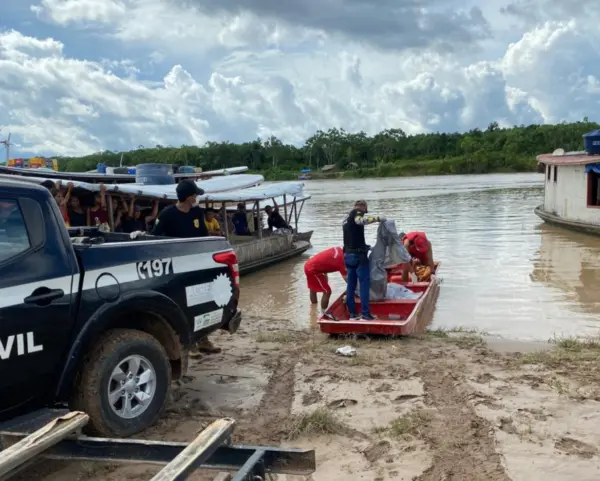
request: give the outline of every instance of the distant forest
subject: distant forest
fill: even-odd
[[[435,133],[408,135],[400,129],[387,129],[371,137],[364,132],[352,133],[336,128],[325,131],[318,131],[301,146],[286,144],[274,136],[265,141],[259,139],[239,144],[227,142],[208,142],[202,146],[183,145],[179,147],[157,145],[151,148],[140,145],[138,149],[125,152],[104,151],[81,157],[58,157],[60,171],[84,171],[94,169],[100,161],[110,166],[118,166],[123,155],[123,165],[134,165],[142,163],[166,163],[199,167],[210,170],[244,165],[270,179],[296,178],[302,169],[311,169],[315,176],[333,175],[350,177],[459,174],[478,174],[500,172],[524,172],[537,170],[535,155],[551,152],[557,148],[580,151],[583,147],[582,135],[592,130],[600,129],[600,125],[584,117],[583,121],[553,125],[524,125],[501,129],[495,121],[484,130],[474,129],[464,133]],[[325,170],[336,173],[326,174],[321,170],[325,165],[332,166]]]

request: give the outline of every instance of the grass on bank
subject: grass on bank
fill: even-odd
[[[288,440],[293,440],[305,436],[338,435],[348,435],[352,430],[347,424],[342,421],[331,411],[324,407],[319,407],[313,411],[300,415],[290,417],[286,430]]]
[[[373,430],[375,434],[385,435],[389,435],[395,438],[405,438],[409,436],[419,439],[423,439],[425,430],[430,426],[433,419],[433,415],[431,411],[420,408],[405,413],[395,419],[387,426],[382,426],[378,427]]]
[[[548,341],[554,345],[551,349],[536,351],[524,354],[515,359],[516,364],[541,364],[550,367],[559,367],[567,363],[577,363],[600,362],[600,337],[579,338],[567,337],[561,338],[554,338]]]

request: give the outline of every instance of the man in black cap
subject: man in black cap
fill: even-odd
[[[208,231],[205,222],[204,210],[197,205],[197,196],[205,194],[203,190],[197,186],[195,182],[189,179],[179,181],[176,188],[178,202],[174,205],[168,206],[161,211],[152,231],[152,235],[183,238],[202,237],[208,236]]]
[[[205,221],[205,213],[203,209],[197,205],[197,196],[204,194],[204,191],[196,185],[195,181],[188,179],[184,179],[178,183],[176,189],[178,201],[175,205],[171,205],[163,209],[159,215],[152,231],[152,235],[160,236],[184,238],[203,237],[207,237],[209,234]],[[210,353],[219,353],[221,349],[213,345],[208,338],[203,338],[197,345],[198,352]],[[191,353],[191,356],[195,357],[199,354]]]
[[[368,255],[369,247],[365,242],[364,226],[376,222],[384,222],[385,218],[381,216],[371,216],[367,214],[368,210],[366,201],[358,200],[343,223],[344,261],[347,272],[347,287],[346,302],[351,320],[375,320],[370,311],[369,299],[370,293],[370,267]],[[359,294],[361,305],[361,314],[356,313],[355,293],[358,282],[359,286]]]

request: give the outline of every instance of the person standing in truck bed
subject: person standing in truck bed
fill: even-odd
[[[205,194],[203,190],[197,186],[195,182],[189,179],[183,179],[177,185],[176,190],[178,202],[163,209],[158,216],[152,231],[152,235],[160,236],[186,238],[201,237],[207,237],[209,234],[205,221],[205,211],[197,205],[197,196]],[[221,352],[221,349],[213,345],[210,339],[206,338],[197,343],[198,352],[210,354]],[[199,353],[189,353],[193,357],[197,357]]]

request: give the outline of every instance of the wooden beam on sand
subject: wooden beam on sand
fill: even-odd
[[[232,478],[231,474],[222,472],[222,473],[217,474],[213,481],[231,481],[232,479]]]
[[[15,444],[0,452],[0,479],[7,475],[22,465],[30,461],[36,456],[73,434],[77,432],[88,423],[89,419],[88,415],[82,412],[74,411],[52,421]]]
[[[235,421],[229,418],[223,418],[213,422],[205,429],[178,455],[158,473],[150,481],[177,481],[186,479],[194,470],[210,458],[220,446],[230,439]]]

